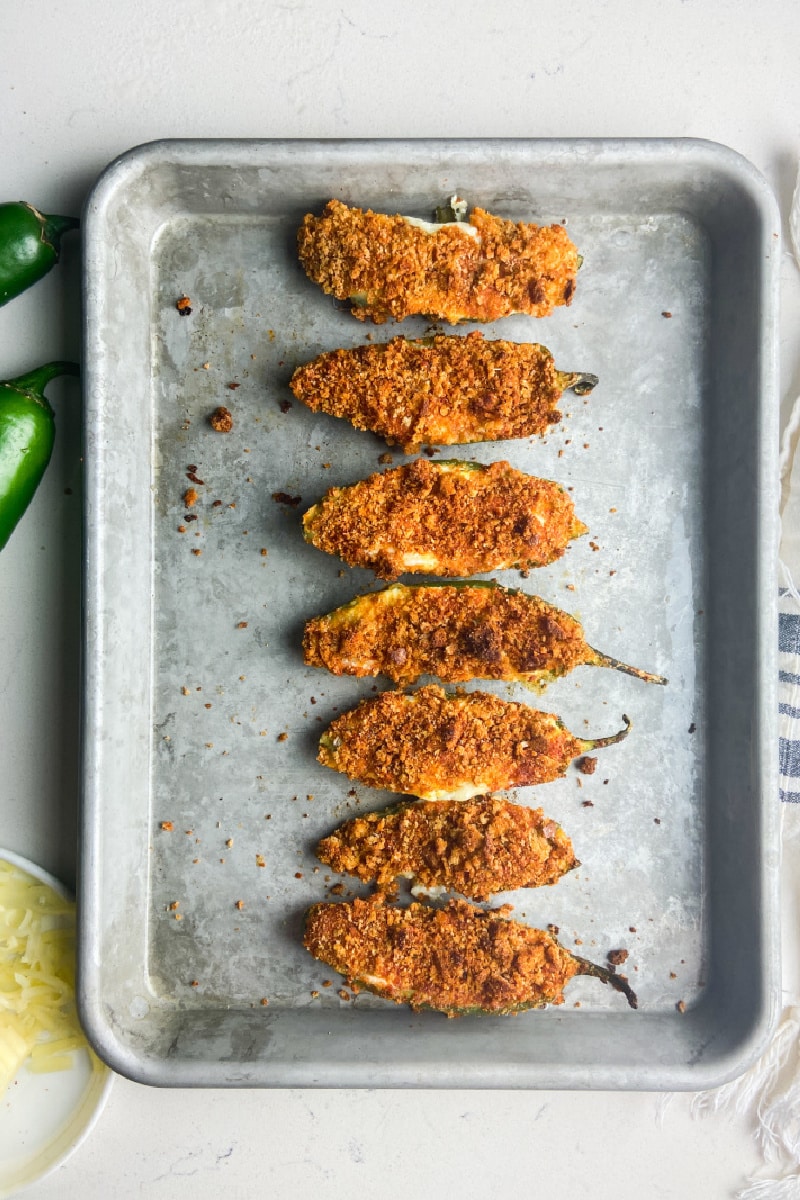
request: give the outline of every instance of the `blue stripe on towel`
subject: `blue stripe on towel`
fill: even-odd
[[[800,614],[794,613],[780,612],[779,617],[779,650],[784,653],[795,654],[800,653]]]
[[[781,737],[779,741],[779,752],[780,774],[786,778],[800,778],[800,741]]]

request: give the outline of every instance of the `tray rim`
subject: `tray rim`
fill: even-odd
[[[254,165],[268,148],[312,147],[332,152],[387,152],[394,148],[479,148],[485,152],[546,150],[550,164],[554,157],[571,163],[581,146],[602,153],[604,163],[629,162],[634,153],[653,161],[670,154],[686,159],[698,158],[729,174],[747,192],[767,223],[780,230],[777,202],[763,176],[745,157],[728,147],[700,138],[592,138],[255,139],[160,139],[138,145],[115,158],[99,176],[85,204],[84,287],[88,296],[94,251],[92,214],[109,202],[120,185],[151,165],[166,162],[195,164],[199,152],[206,166],[227,166],[232,150],[244,156],[236,165]],[[768,853],[759,873],[764,937],[760,979],[763,997],[759,1017],[740,1044],[741,1053],[693,1069],[645,1070],[631,1083],[632,1068],[604,1067],[597,1081],[576,1083],[577,1071],[569,1079],[546,1074],[534,1080],[536,1065],[519,1081],[485,1079],[486,1072],[458,1070],[459,1079],[447,1079],[447,1069],[432,1068],[423,1081],[397,1064],[384,1080],[359,1080],[357,1063],[352,1078],[337,1086],[542,1087],[626,1088],[632,1090],[664,1089],[652,1076],[659,1075],[669,1089],[714,1086],[738,1075],[760,1055],[779,1018],[780,960],[779,871]],[[306,1065],[284,1067],[278,1080],[202,1076],[207,1064],[137,1057],[115,1036],[92,984],[92,967],[100,949],[93,914],[99,902],[97,807],[91,804],[91,725],[83,711],[83,765],[79,915],[79,957],[78,1000],[84,1024],[96,1051],[119,1072],[142,1082],[166,1086],[336,1086],[330,1078],[313,1078]],[[758,596],[762,600],[756,637],[761,653],[754,680],[755,695],[765,701],[776,696],[777,576],[771,568],[777,561],[777,329],[779,253],[773,253],[762,270],[764,307],[760,322],[759,484],[756,503],[761,531],[774,525],[770,546],[759,548]],[[777,765],[764,753],[768,778],[760,780],[759,830],[761,846],[767,850],[777,844],[779,817],[777,785],[769,800],[767,783],[777,781]],[[91,411],[90,395],[98,382],[98,367],[92,356],[93,311],[87,303],[84,318],[86,421]],[[95,571],[93,532],[87,521],[84,532],[86,598],[94,595]],[[759,709],[759,750],[777,739],[777,719],[764,702]],[[91,614],[84,616],[84,663],[88,663],[91,640]],[[95,482],[87,466],[86,487]]]

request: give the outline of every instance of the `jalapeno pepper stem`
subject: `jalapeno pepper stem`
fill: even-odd
[[[80,369],[77,363],[61,360],[56,360],[41,366],[30,372],[16,378],[4,381],[2,385],[37,399],[42,399],[47,385],[54,379],[64,375],[79,376]]]
[[[583,373],[573,373],[570,377],[570,382],[565,390],[571,390],[576,396],[584,396],[590,394],[599,382],[599,377],[592,373],[585,372]]]
[[[574,960],[579,966],[578,974],[586,975],[598,978],[623,994],[628,1001],[629,1006],[633,1009],[638,1009],[638,1000],[635,993],[626,980],[621,977],[612,969],[593,963],[578,956],[573,956]]]
[[[594,655],[593,664],[599,666],[611,668],[638,678],[643,681],[661,685],[665,685],[669,682],[666,677],[637,668],[625,663],[620,660],[597,651],[590,647]]]
[[[58,241],[65,232],[80,228],[80,219],[72,217],[49,214],[41,214],[43,221],[43,231],[44,239],[51,244]]]
[[[625,727],[617,733],[607,737],[589,740],[583,740],[582,745],[585,750],[592,750],[606,747],[618,743],[626,738],[632,726],[632,722],[626,714],[622,714],[622,718]]]

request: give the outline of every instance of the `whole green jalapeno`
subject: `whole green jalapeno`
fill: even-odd
[[[31,501],[50,459],[55,437],[55,422],[53,410],[44,395],[44,389],[55,377],[80,374],[78,366],[73,362],[53,361],[15,379],[0,382],[0,551],[5,546],[14,529]]]
[[[0,307],[45,276],[59,260],[61,236],[67,231],[79,227],[77,218],[42,214],[30,204],[21,201],[0,204]]]

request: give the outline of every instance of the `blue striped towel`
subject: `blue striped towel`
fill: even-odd
[[[781,801],[800,804],[800,598],[794,588],[779,588],[779,703],[780,725],[779,756],[779,784]]]

